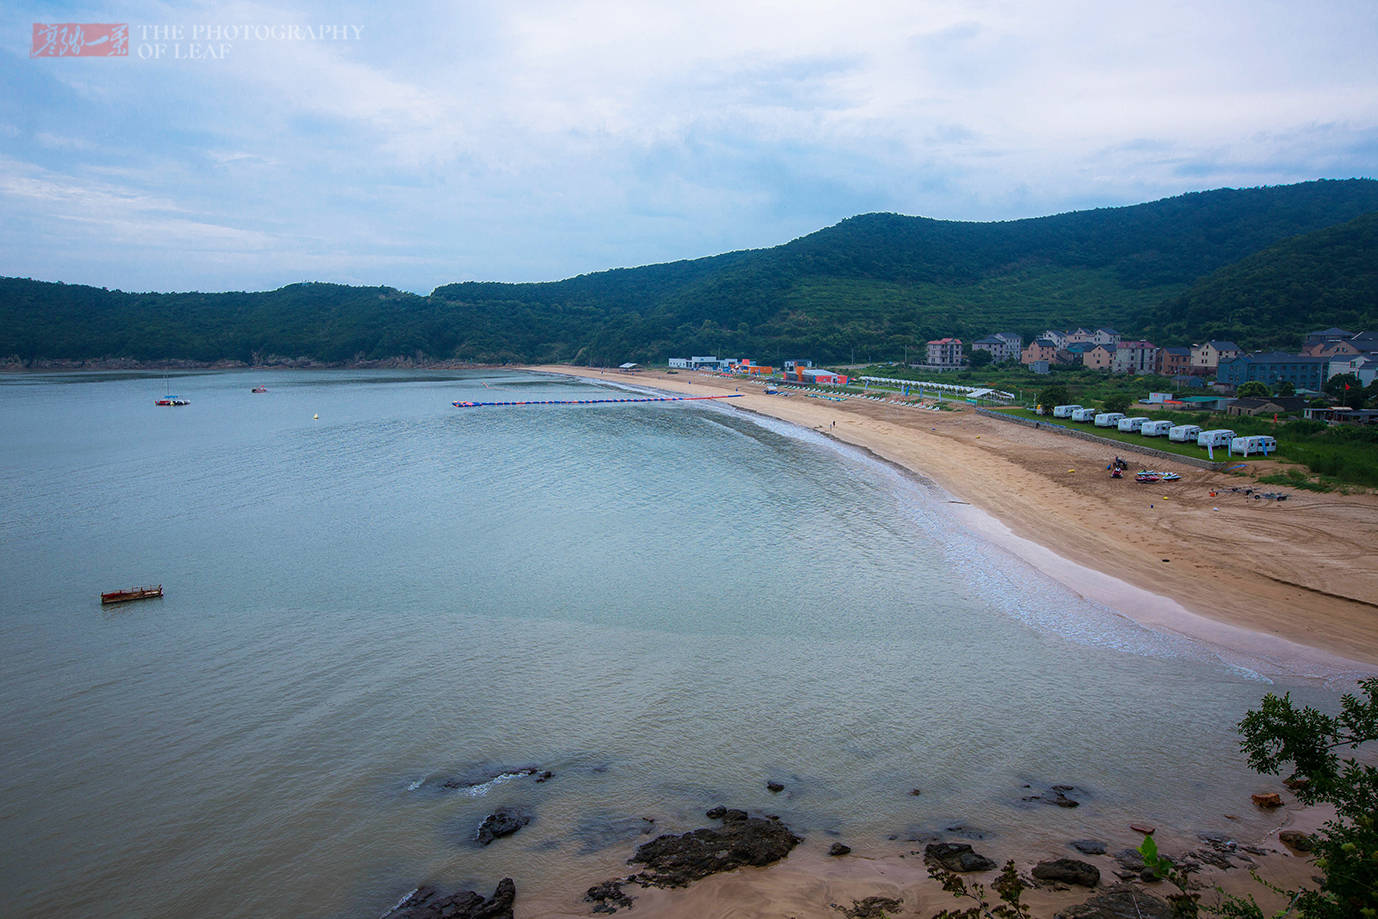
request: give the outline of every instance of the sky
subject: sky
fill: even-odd
[[[695,0],[523,0],[420,2],[41,3],[9,0],[0,20],[0,274],[132,290],[265,290],[304,280],[386,286],[423,293],[455,280],[545,281],[602,270],[778,245],[856,214],[881,211],[955,220],[1005,220],[1148,201],[1198,190],[1378,175],[1378,3],[1372,2],[984,0]],[[89,42],[92,24],[128,25],[124,56],[58,55],[35,35],[35,24],[81,24]]]

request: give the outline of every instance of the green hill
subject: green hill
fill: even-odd
[[[1357,330],[1378,328],[1378,213],[1370,213],[1340,225],[1294,237],[1248,256],[1201,279],[1155,315],[1142,316],[1142,324],[1156,335],[1179,338],[1189,333],[1202,338],[1238,339],[1258,348],[1294,348],[1301,335],[1316,328],[1335,326]]]
[[[751,356],[773,362],[785,357],[895,359],[929,338],[953,334],[969,339],[1004,328],[1031,334],[1049,325],[1114,325],[1124,333],[1172,335],[1177,342],[1226,333],[1248,347],[1294,342],[1298,332],[1334,324],[1371,325],[1358,298],[1337,291],[1354,289],[1352,264],[1375,261],[1371,216],[1378,211],[1378,181],[1355,179],[1263,188],[1201,192],[1145,204],[994,223],[956,222],[887,214],[862,215],[777,247],[594,274],[540,284],[463,283],[441,286],[427,298],[388,289],[305,283],[262,293],[132,294],[79,286],[0,278],[0,354],[23,359],[253,360],[272,355],[336,362],[397,356],[484,361],[574,361],[604,364],[698,353]],[[1313,292],[1309,297],[1280,294],[1299,285]],[[1353,308],[1338,316],[1325,311],[1342,302]],[[1279,304],[1250,313],[1244,302]]]

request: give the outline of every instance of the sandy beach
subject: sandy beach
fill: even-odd
[[[808,428],[870,452],[936,487],[964,524],[1083,595],[1144,625],[1206,642],[1226,661],[1264,673],[1314,679],[1348,691],[1354,678],[1378,672],[1378,496],[1309,493],[1271,486],[1262,490],[1290,492],[1287,501],[1256,500],[1235,491],[1253,480],[1154,458],[984,416],[968,409],[934,412],[853,398],[840,402],[790,395],[766,395],[759,384],[701,373],[644,372],[631,375],[567,366],[542,366],[534,369],[693,395],[742,394],[721,403]],[[678,890],[627,890],[638,899],[633,914],[663,917],[837,917],[869,897],[895,898],[903,904],[886,916],[923,916],[962,906],[927,876],[921,845],[896,841],[836,859],[826,855],[831,839],[807,839],[785,860],[766,869],[739,869]],[[1202,806],[1211,813],[1250,808],[1249,792],[1280,791],[1286,804],[1273,813],[1274,828],[1261,838],[1237,840],[1253,851],[1232,854],[1222,866],[1204,865],[1195,878],[1208,902],[1215,888],[1254,895],[1267,912],[1286,905],[1248,876],[1251,868],[1283,887],[1304,884],[1315,872],[1308,859],[1278,841],[1281,829],[1314,830],[1328,815],[1322,810],[1301,808],[1276,778],[1260,776],[1256,787],[1240,790],[1239,800]],[[1017,839],[999,838],[975,847],[998,862],[1013,858],[1025,878],[1038,860],[1081,857],[1102,870],[1101,891],[1116,880],[1113,853],[1137,846],[1143,836],[1126,826],[1101,833],[1110,854],[1084,857],[1073,851],[1031,851]],[[1183,476],[1178,483],[1147,485],[1109,478],[1105,467],[1116,451],[1134,467],[1173,468]],[[1025,895],[1036,916],[1049,916],[1092,895],[1087,889],[1043,886]],[[558,901],[518,900],[518,916],[588,915],[589,905],[572,894]],[[1203,848],[1202,839],[1164,831],[1157,834],[1163,851],[1177,857]],[[1160,882],[1146,888],[1160,897],[1175,891]],[[994,873],[968,876],[988,885]],[[1276,464],[1250,462],[1260,472]]]

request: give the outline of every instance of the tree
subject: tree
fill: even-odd
[[[1123,413],[1129,408],[1130,400],[1128,396],[1121,394],[1114,394],[1106,397],[1103,401],[1103,408],[1105,412]]]
[[[1357,375],[1350,373],[1344,373],[1331,377],[1325,381],[1323,388],[1326,393],[1339,400],[1341,404],[1345,405],[1351,408],[1361,408],[1366,399],[1363,386]]]
[[[1069,397],[1067,387],[1063,384],[1057,383],[1048,386],[1038,392],[1037,397],[1037,403],[1046,409],[1056,405],[1068,403]]]
[[[969,357],[969,366],[974,369],[990,365],[993,361],[993,356],[989,350],[983,349],[977,349],[972,351]]]
[[[1284,380],[1280,380],[1274,386],[1273,396],[1282,397],[1290,397],[1295,395],[1295,386],[1292,381]]]
[[[1236,391],[1236,396],[1243,398],[1249,398],[1268,397],[1270,393],[1267,385],[1260,381],[1252,380],[1243,383],[1239,385]]]
[[[1295,894],[1299,919],[1373,919],[1378,916],[1378,767],[1336,754],[1342,749],[1356,750],[1367,742],[1378,740],[1378,678],[1369,678],[1359,683],[1363,698],[1349,693],[1342,697],[1340,714],[1331,716],[1310,707],[1296,709],[1288,693],[1280,698],[1270,693],[1264,696],[1259,710],[1249,712],[1240,723],[1241,745],[1251,767],[1265,774],[1277,774],[1289,764],[1292,771],[1288,783],[1303,804],[1333,804],[1337,818],[1327,822],[1317,836],[1315,863],[1323,874],[1318,889],[1303,889]],[[1242,916],[1263,916],[1254,904],[1235,900]]]

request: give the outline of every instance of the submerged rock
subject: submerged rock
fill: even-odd
[[[589,888],[584,899],[588,902],[596,903],[591,912],[611,914],[619,908],[632,908],[634,898],[628,896],[622,889],[623,881],[611,880]]]
[[[1175,919],[1174,909],[1168,902],[1150,894],[1135,885],[1127,884],[1118,884],[1080,904],[1070,907],[1057,913],[1055,919]]]
[[[841,913],[848,919],[885,919],[889,915],[893,915],[903,908],[903,903],[901,899],[872,896],[858,901],[854,899],[852,907],[848,908],[835,904],[830,904],[831,908]]]
[[[965,843],[935,843],[925,847],[924,858],[935,863],[948,870],[959,873],[986,871],[996,868],[995,862],[986,857],[974,852],[973,847]]]
[[[1094,888],[1100,883],[1100,870],[1093,865],[1079,860],[1068,858],[1061,858],[1056,860],[1039,862],[1032,871],[1033,877],[1039,880],[1054,883],[1072,884]]]
[[[852,849],[848,846],[839,842],[835,842],[831,846],[828,852],[828,856],[840,857],[851,853]]]
[[[530,822],[530,816],[515,811],[502,809],[486,817],[480,825],[476,835],[476,841],[483,846],[487,846],[495,840],[515,833]]]
[[[472,890],[460,891],[448,896],[440,896],[435,887],[425,886],[419,888],[385,915],[383,919],[513,919],[513,905],[516,893],[514,883],[511,878],[504,878],[499,883],[493,896],[487,899]]]
[[[661,836],[639,847],[628,863],[644,865],[645,870],[628,878],[645,886],[680,887],[707,876],[745,866],[764,866],[784,858],[801,840],[776,818],[751,817],[743,811],[714,808],[709,814],[719,816],[723,823],[722,828],[701,828],[685,834]]]
[[[1306,853],[1313,851],[1315,844],[1315,836],[1294,830],[1284,830],[1279,833],[1279,839],[1283,844],[1296,851]]]
[[[1107,844],[1099,840],[1083,839],[1081,840],[1074,840],[1070,842],[1071,846],[1083,854],[1090,855],[1102,855],[1106,853],[1107,849]]]

